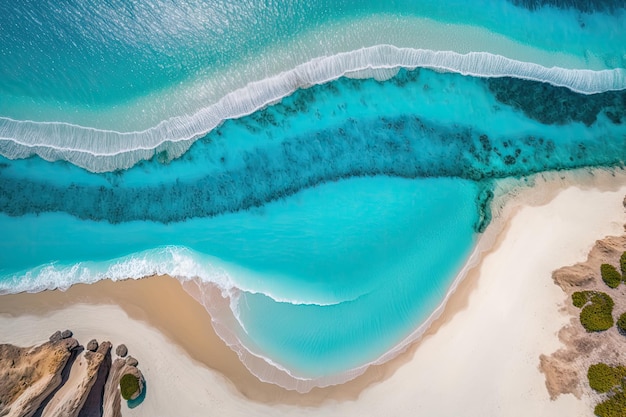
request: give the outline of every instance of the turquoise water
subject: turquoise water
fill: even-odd
[[[107,277],[119,279],[158,271],[215,281],[225,289],[245,289],[239,304],[240,320],[262,353],[276,359],[297,374],[311,378],[360,365],[390,349],[412,328],[415,322],[435,308],[472,245],[478,187],[471,181],[440,179],[411,180],[383,177],[342,181],[303,191],[293,198],[268,204],[261,209],[224,215],[215,218],[193,219],[174,226],[150,222],[128,222],[115,227],[102,222],[82,221],[65,214],[26,215],[16,219],[2,215],[0,223],[6,234],[17,238],[2,242],[2,251],[13,256],[3,260],[4,267],[18,271],[6,274],[0,285],[1,291],[42,289],[36,285],[67,286],[76,281],[90,282]],[[57,259],[55,264],[32,268],[46,259]],[[108,261],[128,253],[136,255]],[[349,353],[359,345],[359,354]],[[158,247],[143,253],[145,247]],[[75,259],[88,260],[77,265]]]
[[[268,2],[242,5],[213,1],[113,1],[90,3],[86,1],[0,3],[0,228],[6,237],[0,243],[0,292],[37,291],[104,279],[139,278],[156,273],[200,281],[217,331],[258,378],[300,391],[352,379],[372,363],[385,361],[418,335],[417,330],[438,307],[491,219],[490,201],[497,180],[548,171],[598,167],[623,168],[626,151],[626,13],[620,3],[551,1],[541,8],[535,1],[419,2]]]

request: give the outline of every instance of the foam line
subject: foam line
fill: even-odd
[[[379,78],[388,78],[395,69],[421,67],[479,77],[512,77],[547,83],[566,88],[581,94],[591,94],[626,89],[626,70],[622,68],[600,70],[549,68],[533,63],[518,61],[486,52],[473,52],[464,54],[448,51],[435,51],[422,49],[400,48],[390,45],[379,45],[330,56],[320,57],[264,80],[252,82],[191,115],[172,117],[147,130],[128,132],[99,129],[61,122],[40,122],[0,117],[0,154],[12,159],[25,158],[35,154],[49,161],[65,160],[93,172],[104,172],[128,168],[144,159],[148,159],[158,152],[166,150],[171,158],[183,154],[195,140],[205,135],[225,120],[237,118],[250,114],[291,94],[298,89],[328,82],[352,73],[361,77],[365,74]]]

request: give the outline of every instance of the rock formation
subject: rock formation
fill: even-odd
[[[143,375],[135,365],[129,365],[129,360],[133,358],[123,359],[119,358],[114,361],[113,362],[110,373],[105,386],[103,406],[103,417],[121,417],[121,393],[119,387],[122,376],[129,373],[135,376],[139,381],[140,388],[133,399],[136,399],[143,392],[145,385]],[[130,362],[137,362],[135,360]]]
[[[0,417],[30,417],[36,415],[43,417],[82,417],[121,416],[121,403],[120,380],[124,374],[133,374],[139,380],[139,389],[131,399],[135,399],[143,392],[145,385],[143,375],[137,367],[138,361],[130,356],[111,361],[112,343],[105,341],[99,344],[96,340],[91,340],[87,345],[87,351],[80,347],[78,341],[72,338],[72,331],[56,331],[48,341],[39,346],[22,348],[7,344],[0,346]],[[121,356],[126,356],[128,352],[126,346],[121,345],[116,348],[116,353]]]
[[[29,417],[33,415],[44,401],[58,388],[62,381],[62,374],[72,356],[72,352],[80,345],[74,338],[62,338],[60,331],[51,336],[50,341],[38,346],[22,348],[11,345],[0,345],[0,416],[20,416]]]
[[[108,342],[101,343],[96,352],[86,351],[80,353],[72,366],[68,380],[63,385],[53,396],[43,410],[42,417],[53,417],[57,416],[72,417],[77,417],[84,405],[96,381],[101,366],[106,366],[107,355],[110,362],[110,352],[112,345]]]

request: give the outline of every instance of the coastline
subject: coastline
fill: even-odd
[[[357,414],[376,410],[397,415],[409,415],[416,410],[444,415],[553,415],[557,412],[583,416],[590,412],[589,405],[568,395],[551,402],[538,366],[540,353],[551,353],[560,346],[556,333],[568,319],[560,310],[563,299],[561,290],[551,282],[552,270],[583,259],[597,238],[622,232],[625,218],[622,202],[626,189],[626,175],[622,172],[582,171],[570,173],[552,173],[535,177],[533,188],[518,188],[515,182],[501,182],[494,204],[495,221],[480,240],[468,265],[466,278],[455,281],[445,306],[421,338],[396,357],[383,365],[370,367],[365,374],[346,384],[312,391],[303,395],[260,382],[247,371],[236,356],[214,333],[205,310],[187,294],[177,280],[167,277],[156,277],[118,282],[104,281],[89,285],[77,284],[65,292],[56,291],[0,296],[0,343],[33,344],[41,341],[60,326],[71,328],[81,339],[98,338],[126,344],[141,358],[148,385],[146,401],[139,408],[124,410],[125,415],[166,415],[170,412],[196,415],[202,409],[222,410],[230,415],[247,414]],[[454,401],[443,401],[441,393],[455,391]],[[182,395],[190,401],[175,401]],[[188,408],[181,412],[181,402]]]

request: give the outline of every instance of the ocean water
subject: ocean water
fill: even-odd
[[[258,378],[300,391],[353,379],[371,364],[384,362],[421,334],[420,330],[437,309],[491,220],[490,203],[496,181],[548,171],[598,167],[622,169],[626,153],[626,8],[617,1],[429,1],[251,2],[126,0],[98,1],[0,1],[0,231],[0,293],[66,288],[75,283],[169,274],[200,289],[195,295],[211,314],[217,331]]]

